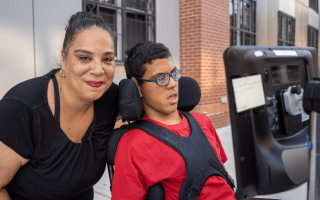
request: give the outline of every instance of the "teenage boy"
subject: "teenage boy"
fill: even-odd
[[[148,188],[157,183],[161,182],[164,188],[166,200],[177,200],[181,186],[186,176],[186,165],[181,155],[170,146],[147,133],[139,129],[132,129],[123,135],[118,145],[117,152],[115,158],[115,171],[112,190],[112,200],[135,199],[140,200],[145,198]],[[143,102],[144,110],[144,114],[141,120],[146,120],[163,127],[176,134],[183,137],[188,137],[190,133],[189,123],[185,116],[177,109],[178,97],[178,80],[181,76],[181,71],[174,66],[170,52],[163,44],[151,42],[146,42],[138,44],[126,52],[125,66],[127,78],[131,78],[136,84],[139,90]],[[234,200],[234,192],[225,179],[219,176],[210,176],[205,182],[198,197],[199,200]],[[192,113],[193,116],[202,129],[221,163],[225,163],[227,159],[226,155],[216,132],[209,118],[203,115]]]

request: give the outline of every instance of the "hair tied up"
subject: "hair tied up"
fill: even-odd
[[[82,22],[84,26],[85,25],[88,25],[88,21],[90,21],[90,19],[94,21],[99,21],[100,23],[104,23],[104,19],[100,16],[98,16],[88,12],[77,12],[76,14],[72,15],[70,19],[68,20],[68,24],[65,29],[66,32],[70,27],[71,27],[73,23],[78,22]]]
[[[72,15],[68,22],[68,24],[65,29],[66,32],[63,44],[63,50],[64,56],[67,56],[68,50],[69,48],[72,44],[77,34],[84,30],[87,30],[94,26],[98,27],[108,32],[114,41],[115,34],[114,33],[109,26],[105,23],[103,18],[100,16],[94,15],[93,13],[81,12],[77,12],[76,14]]]

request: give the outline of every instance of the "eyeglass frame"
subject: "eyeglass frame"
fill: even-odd
[[[137,80],[142,81],[150,82],[154,82],[159,86],[164,86],[168,85],[168,84],[170,81],[170,77],[172,77],[174,81],[178,81],[181,77],[182,71],[181,69],[174,69],[170,74],[163,74],[159,75],[158,77],[154,79],[150,79],[136,78]],[[166,78],[166,80],[167,82],[163,85],[158,84],[158,81],[157,81],[160,76],[164,76],[165,75],[167,78],[167,75],[169,76],[169,79]],[[176,80],[173,76],[173,73],[177,71],[178,72],[180,72],[180,77],[177,79]]]

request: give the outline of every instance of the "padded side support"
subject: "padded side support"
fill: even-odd
[[[154,185],[149,188],[147,192],[146,199],[147,200],[165,200],[165,196],[164,189],[161,183],[158,183]]]
[[[184,111],[191,111],[199,102],[201,98],[201,91],[200,87],[197,82],[193,79],[189,77],[181,77],[181,78],[179,81],[179,94],[178,109]]]
[[[143,111],[143,105],[138,89],[136,85],[132,79],[124,79],[120,81],[119,86],[119,110],[122,117],[123,118],[129,121],[139,120],[142,115]]]
[[[113,165],[114,165],[114,160],[118,144],[121,138],[126,132],[130,130],[129,128],[117,128],[116,130],[115,128],[111,136],[108,141],[107,150],[107,163]]]

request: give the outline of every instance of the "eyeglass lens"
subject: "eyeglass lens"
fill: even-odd
[[[158,84],[160,85],[164,85],[168,84],[168,83],[170,79],[170,75],[168,74],[164,74],[160,76],[159,76],[157,80]],[[172,74],[173,79],[176,81],[180,78],[181,74],[179,70],[175,70]]]

